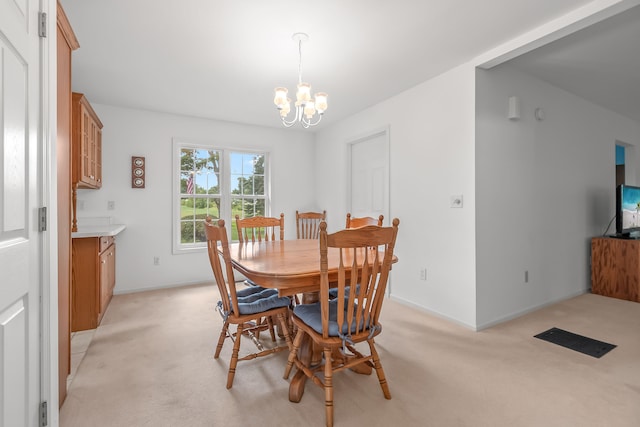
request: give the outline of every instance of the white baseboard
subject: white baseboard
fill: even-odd
[[[529,313],[536,311],[540,309],[584,294],[590,291],[587,289],[583,289],[583,290],[564,296],[529,307],[510,314],[479,325],[477,325],[476,331],[478,331],[489,328],[496,325],[522,316]]]
[[[392,295],[389,296],[390,299],[400,303],[449,321],[474,331],[480,331],[491,327],[514,319],[529,313],[540,309],[578,296],[589,292],[589,289],[584,289],[568,295],[523,309],[518,311],[495,319],[480,325],[472,325],[451,317],[444,314],[414,303],[414,302]]]
[[[183,282],[171,284],[166,284],[155,286],[137,288],[133,289],[121,290],[114,289],[114,295],[121,295],[140,292],[158,290],[164,289],[184,287],[198,285],[215,285],[215,282],[211,281],[204,282],[200,281],[194,282]]]
[[[433,315],[464,327],[472,330],[476,330],[474,326],[461,321],[458,319],[453,318],[442,313],[432,310],[408,300],[390,294],[389,298],[404,305],[406,305],[419,310]]]

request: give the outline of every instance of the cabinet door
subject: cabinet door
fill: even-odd
[[[101,162],[102,158],[102,132],[99,126],[94,122],[95,134],[95,156],[94,160],[95,170],[95,184],[97,188],[100,188],[102,183],[102,166]]]
[[[83,105],[81,107],[81,132],[80,130],[81,138],[81,172],[80,181],[86,184],[91,185],[94,180],[92,161],[93,163],[93,145],[91,135],[92,120]]]
[[[101,134],[102,124],[95,112],[83,94],[73,93],[73,152],[73,184],[80,188],[87,188],[96,189],[101,187],[102,179],[102,169],[101,165],[102,155],[102,136]]]
[[[99,239],[94,237],[89,238],[76,238],[72,239],[72,291],[71,304],[72,308],[71,317],[72,332],[96,328],[98,324],[98,315],[100,308],[100,297],[99,293],[100,269],[101,261],[99,247]]]
[[[100,302],[100,318],[103,316],[110,301],[115,283],[115,245],[112,245],[104,251],[100,256]]]

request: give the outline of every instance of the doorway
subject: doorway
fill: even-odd
[[[383,129],[352,141],[349,145],[349,211],[353,217],[370,216],[374,218],[384,214],[384,224],[389,224],[389,144],[388,129]]]

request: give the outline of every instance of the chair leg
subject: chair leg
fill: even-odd
[[[285,340],[289,351],[291,351],[292,347],[292,342],[289,329],[287,322],[287,320],[285,314],[281,313],[277,314],[277,316],[280,322],[280,325],[283,331]]]
[[[324,380],[325,402],[326,424],[327,427],[333,427],[333,394],[332,375],[333,371],[332,366],[332,350],[329,348],[325,348],[324,351],[325,364],[324,367]]]
[[[286,368],[283,377],[284,379],[288,379],[295,359],[296,359],[299,348],[301,344],[304,333],[301,329],[298,329],[290,351]]]
[[[276,340],[275,332],[274,327],[274,322],[272,316],[266,316],[265,320],[266,320],[272,341],[273,342],[277,341]]]
[[[385,374],[380,361],[378,353],[377,353],[373,339],[368,341],[372,357],[372,361],[382,389],[385,399],[391,399],[390,391],[388,384],[386,380]]]
[[[225,340],[227,336],[228,332],[229,323],[225,321],[222,328],[219,338],[214,356],[216,360],[219,356],[221,351]]]
[[[238,361],[239,351],[241,339],[243,331],[243,324],[239,323],[237,327],[236,339],[234,345],[230,362],[227,383],[226,387],[229,389],[232,387],[234,379],[236,368]]]

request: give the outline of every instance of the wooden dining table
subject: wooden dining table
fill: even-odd
[[[232,265],[234,269],[241,273],[247,278],[264,287],[277,289],[281,296],[290,296],[302,294],[302,303],[312,303],[317,301],[320,287],[320,248],[318,239],[296,239],[255,242],[233,243],[229,245]],[[305,383],[307,378],[302,371],[297,371],[290,383],[289,394],[289,400],[293,402],[299,402],[304,392]],[[329,282],[336,282],[339,263],[339,250],[335,248],[328,248],[328,262]],[[314,358],[314,353],[309,337],[305,336],[300,349],[300,359],[309,364],[317,362]],[[370,369],[359,373],[370,374]],[[393,262],[397,262],[395,255]]]
[[[233,243],[229,245],[233,268],[261,286],[278,289],[280,296],[291,296],[302,293],[307,294],[317,292],[320,286],[320,262],[319,241],[315,239],[298,239],[294,240],[282,240],[255,242]],[[337,271],[338,261],[337,252],[331,251],[334,256],[330,254],[329,269]]]

